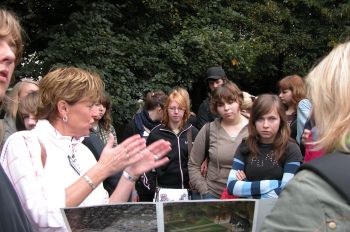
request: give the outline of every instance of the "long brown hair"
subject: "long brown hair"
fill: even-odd
[[[100,102],[106,109],[105,113],[99,121],[99,124],[104,130],[109,131],[111,126],[113,122],[111,115],[112,106],[112,102],[110,96],[106,91],[102,91],[100,98]]]
[[[250,152],[253,156],[258,156],[259,154],[258,144],[260,140],[260,137],[257,131],[255,124],[258,119],[264,115],[270,112],[275,108],[280,118],[280,125],[277,134],[273,143],[273,148],[275,155],[276,160],[280,160],[283,156],[288,144],[290,137],[290,130],[286,119],[285,108],[283,104],[277,95],[268,94],[261,95],[254,101],[250,118],[249,119],[248,127],[249,135],[247,140],[247,144],[249,148]]]
[[[285,90],[291,90],[292,94],[292,101],[293,107],[296,111],[299,101],[300,101],[306,97],[306,87],[303,79],[298,75],[291,75],[285,77],[278,82],[278,86],[280,91]]]

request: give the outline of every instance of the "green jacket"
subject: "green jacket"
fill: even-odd
[[[346,231],[350,231],[350,205],[348,205],[343,197],[337,192],[323,179],[311,171],[306,170],[302,170],[291,180],[281,194],[270,214],[265,219],[261,231]]]

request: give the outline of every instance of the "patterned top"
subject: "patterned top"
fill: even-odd
[[[111,132],[114,137],[114,142],[113,147],[117,146],[117,137],[115,129],[112,124],[111,126],[110,124],[110,129],[111,130],[107,131],[98,125],[96,126],[98,127],[92,128],[90,129],[90,133],[92,133],[96,135],[100,138],[104,145],[106,145],[108,141],[109,135]]]
[[[290,142],[289,143],[281,163],[274,158],[274,153],[272,149],[272,144],[259,144],[260,153],[257,157],[253,157],[249,154],[245,154],[248,149],[244,141],[237,150],[228,179],[227,184],[228,191],[230,194],[242,197],[263,198],[278,198],[278,195],[285,186],[294,176],[302,160],[302,156],[298,145]],[[235,177],[238,170],[244,171],[246,175],[246,179],[240,181]]]
[[[18,194],[21,203],[29,219],[33,225],[35,231],[67,231],[60,209],[65,207],[65,189],[76,181],[90,169],[96,162],[95,158],[88,148],[82,144],[80,140],[69,136],[63,136],[46,120],[40,120],[32,131],[23,131],[15,133],[9,137],[3,149],[1,157],[1,164]],[[108,194],[101,184],[78,206],[86,206],[104,204],[108,203]],[[41,148],[39,140],[45,148],[47,156],[44,169],[41,158]]]

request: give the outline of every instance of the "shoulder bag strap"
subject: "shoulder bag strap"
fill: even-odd
[[[209,122],[204,126],[206,127],[205,142],[205,159],[209,158],[209,152],[210,136],[210,122]]]

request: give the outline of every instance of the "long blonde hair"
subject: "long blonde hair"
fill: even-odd
[[[318,129],[318,140],[315,144],[327,153],[331,152],[337,149],[344,151],[350,151],[347,147],[347,140],[349,139],[350,125],[350,100],[349,96],[350,82],[350,41],[337,46],[309,73],[306,79],[307,87],[307,91],[312,103],[315,121]]]
[[[10,117],[15,121],[16,119],[18,108],[19,103],[21,99],[20,98],[20,97],[22,94],[24,88],[28,85],[34,85],[38,86],[38,82],[35,81],[30,79],[22,79],[21,81],[16,83],[12,89],[12,90],[5,99],[6,111],[9,117]]]

